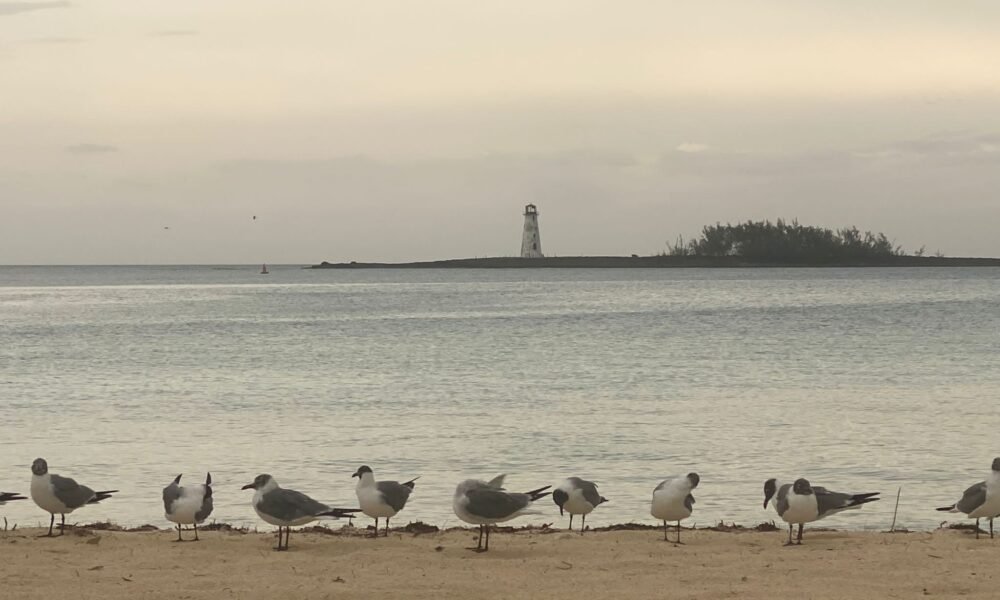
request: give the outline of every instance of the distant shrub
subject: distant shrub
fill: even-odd
[[[883,233],[861,232],[854,226],[835,230],[801,225],[796,221],[788,222],[780,219],[775,222],[767,221],[749,221],[733,225],[728,223],[705,226],[699,238],[690,240],[686,245],[682,237],[678,237],[676,243],[667,245],[667,254],[674,256],[700,256],[713,257],[734,256],[756,260],[822,262],[826,261],[880,259],[904,255],[902,248],[893,244]]]

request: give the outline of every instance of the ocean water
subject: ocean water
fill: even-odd
[[[121,489],[113,499],[70,515],[71,523],[101,520],[166,526],[159,491],[179,472],[190,482],[214,475],[217,520],[260,526],[242,486],[262,472],[336,506],[355,505],[353,470],[365,463],[384,479],[420,478],[410,504],[395,522],[421,520],[443,526],[460,524],[450,508],[453,488],[460,479],[508,473],[508,489],[527,490],[575,475],[596,480],[609,501],[587,519],[593,525],[630,521],[654,523],[648,509],[652,488],[665,476],[696,471],[702,476],[691,524],[756,523],[775,518],[761,507],[764,479],[808,477],[813,483],[848,492],[881,491],[886,499],[823,524],[850,529],[887,529],[898,489],[902,488],[897,526],[933,529],[947,516],[932,509],[955,501],[965,487],[982,479],[1000,446],[1000,269],[518,270],[434,270],[318,271],[277,265],[264,277],[256,267],[0,267],[0,490],[28,493],[32,459],[45,456],[52,470],[99,489]],[[27,500],[0,508],[0,514],[23,527],[47,522],[47,515]],[[514,523],[561,522],[555,504],[545,498],[541,514]]]

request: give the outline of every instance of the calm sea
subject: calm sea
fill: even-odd
[[[420,478],[411,503],[398,519],[456,526],[450,495],[459,479],[509,473],[508,489],[527,490],[575,475],[594,479],[610,501],[587,520],[595,525],[634,520],[653,523],[648,511],[651,490],[664,476],[695,471],[702,475],[692,524],[709,525],[721,520],[752,524],[774,518],[761,507],[763,479],[804,477],[842,491],[882,491],[886,500],[825,522],[840,528],[889,528],[897,489],[902,487],[898,525],[928,530],[944,519],[932,508],[954,501],[965,487],[981,479],[1000,447],[1000,269],[542,270],[431,270],[321,271],[275,266],[263,277],[255,266],[171,267],[0,267],[0,490],[28,493],[32,459],[45,456],[54,471],[98,488],[122,490],[114,499],[72,514],[70,520],[165,525],[159,491],[179,472],[192,483],[213,472],[217,520],[257,524],[244,484],[261,472],[334,505],[354,505],[353,470],[368,463],[380,479]],[[47,522],[47,515],[28,501],[0,508],[0,514],[23,526]],[[522,523],[559,521],[557,508],[546,498],[542,516],[520,519]]]

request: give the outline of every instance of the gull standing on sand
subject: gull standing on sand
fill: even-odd
[[[695,499],[691,493],[699,484],[700,476],[693,472],[683,477],[671,477],[661,482],[653,491],[651,507],[651,515],[664,522],[664,541],[669,541],[667,534],[667,521],[677,521],[676,531],[678,537],[674,544],[683,544],[680,540],[680,521],[688,517],[692,514]]]
[[[242,487],[243,490],[252,489],[256,490],[252,500],[253,507],[262,520],[270,524],[278,526],[278,545],[275,550],[287,550],[291,526],[301,526],[322,518],[340,518],[360,511],[360,509],[350,509],[334,508],[319,502],[300,492],[280,487],[274,478],[268,474],[259,474],[253,482]],[[284,529],[284,544],[282,547],[282,529]]]
[[[360,466],[352,476],[359,479],[356,488],[356,493],[362,513],[375,519],[375,538],[378,538],[378,518],[385,518],[385,537],[389,535],[389,519],[403,509],[415,486],[416,477],[404,483],[400,483],[396,481],[376,481],[372,469],[367,466]]]
[[[472,479],[466,480],[457,485],[453,500],[453,510],[460,519],[470,524],[479,525],[480,532],[477,547],[468,549],[478,552],[484,552],[489,550],[490,525],[511,520],[522,515],[533,514],[542,514],[538,511],[530,508],[533,502],[549,494],[546,490],[552,486],[546,486],[523,493],[507,493],[502,487],[505,475],[500,475],[488,482]],[[485,547],[482,545],[485,537]]]
[[[875,498],[880,492],[853,494],[835,492],[819,486],[810,486],[817,496],[818,514],[816,521],[846,510],[859,509],[864,503],[880,500],[880,498]],[[773,478],[767,480],[764,485],[764,508],[766,509],[769,503],[783,485]],[[777,500],[771,504],[780,518],[779,506]]]
[[[60,535],[64,535],[65,515],[85,505],[98,503],[108,498],[119,490],[95,491],[88,487],[78,484],[75,480],[49,473],[47,462],[41,458],[36,458],[31,468],[33,474],[30,491],[32,500],[41,508],[51,514],[50,527],[45,537],[53,537],[54,514],[61,514]]]
[[[779,515],[789,526],[789,534],[786,546],[793,545],[792,538],[793,525],[798,524],[797,543],[801,546],[804,523],[813,522],[831,514],[856,507],[866,503],[881,500],[875,497],[879,492],[851,495],[827,491],[826,489],[818,486],[814,488],[805,478],[799,478],[791,485],[785,484],[776,489],[775,507]],[[765,509],[769,498],[767,492],[768,488],[765,483]]]
[[[210,473],[208,473],[204,484],[198,484],[191,486],[179,486],[182,475],[178,475],[171,484],[164,488],[162,494],[166,519],[177,524],[178,537],[176,541],[182,542],[182,525],[193,525],[195,534],[194,541],[199,541],[197,525],[203,522],[213,511],[212,482]]]
[[[595,483],[576,477],[569,477],[552,492],[552,497],[555,503],[559,507],[561,516],[566,512],[570,514],[569,528],[572,532],[572,521],[575,514],[582,515],[582,522],[580,530],[581,535],[585,532],[585,517],[599,505],[609,501],[599,494]]]
[[[986,479],[971,486],[965,490],[961,499],[951,506],[937,508],[938,511],[957,512],[965,513],[968,517],[976,519],[976,538],[979,539],[979,519],[988,517],[990,524],[990,538],[994,538],[993,523],[994,518],[1000,515],[1000,457],[993,459],[991,470]]]

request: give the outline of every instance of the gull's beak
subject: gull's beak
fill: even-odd
[[[352,474],[352,478],[356,477],[360,477],[360,473],[361,472],[357,471]]]
[[[241,488],[243,490],[252,489],[256,489],[256,487],[255,483],[251,483],[246,485]]]
[[[763,503],[763,508],[766,509],[768,505],[770,498],[765,498],[764,502]]]
[[[211,485],[212,483],[211,473],[207,473],[206,481],[206,485]]]
[[[564,516],[564,511],[563,506],[560,505],[559,507],[560,511],[560,516]]]

